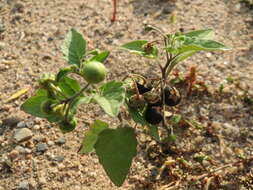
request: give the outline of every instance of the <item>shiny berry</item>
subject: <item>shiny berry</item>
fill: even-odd
[[[144,116],[146,121],[151,124],[154,125],[156,125],[160,123],[163,119],[163,117],[159,110],[155,107],[148,105],[147,110],[146,108],[145,114]]]
[[[175,106],[179,104],[181,100],[181,96],[178,90],[174,87],[167,87],[169,86],[165,87],[164,91],[165,97],[165,104],[169,106]]]

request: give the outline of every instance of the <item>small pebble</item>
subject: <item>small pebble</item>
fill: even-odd
[[[34,121],[28,121],[27,123],[26,121],[26,126],[29,128],[33,128],[34,124]]]
[[[15,126],[15,125],[21,121],[21,119],[17,117],[11,117],[7,118],[1,121],[3,122],[2,125],[5,125],[11,127]],[[6,111],[5,109],[4,111]]]
[[[66,141],[65,137],[62,136],[58,138],[55,142],[57,145],[62,145],[66,143]]]
[[[26,122],[22,121],[20,121],[17,125],[18,128],[23,128],[27,127],[26,124]]]
[[[33,129],[35,130],[39,130],[40,128],[40,126],[38,125],[34,125]]]
[[[29,183],[27,181],[23,181],[21,182],[20,182],[17,188],[17,190],[29,190]]]
[[[8,155],[11,160],[15,160],[19,155],[19,154],[18,150],[14,150],[16,149],[12,150],[9,154],[10,155]]]
[[[0,143],[1,145],[4,141],[4,137],[0,136]]]
[[[18,145],[18,146],[15,147],[15,151],[16,150],[21,154],[25,154],[26,153],[26,149],[23,147]]]
[[[63,156],[59,155],[61,156],[56,156],[52,158],[54,160],[52,161],[61,162],[65,159],[64,156]]]
[[[39,177],[38,180],[40,184],[46,184],[47,182],[46,178],[43,176],[41,177]]]
[[[36,151],[40,153],[43,153],[47,151],[48,149],[48,145],[45,143],[40,143],[36,145]]]
[[[53,146],[55,143],[53,141],[49,141],[46,143],[50,146]]]
[[[58,165],[58,168],[60,171],[64,169],[65,167],[65,165],[61,163]]]
[[[30,129],[26,128],[23,128],[16,130],[14,134],[14,137],[13,137],[16,142],[21,142],[31,139],[33,134],[32,133]]]

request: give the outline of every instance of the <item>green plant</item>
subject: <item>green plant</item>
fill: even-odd
[[[113,183],[118,186],[122,185],[129,171],[132,160],[136,154],[137,141],[134,128],[132,126],[132,122],[124,118],[120,107],[125,107],[134,122],[146,127],[143,131],[146,131],[159,143],[170,140],[175,141],[176,137],[173,133],[173,123],[178,123],[181,117],[175,114],[172,121],[168,122],[166,118],[167,109],[172,106],[176,106],[181,100],[181,96],[178,90],[169,83],[168,77],[175,66],[180,62],[200,51],[228,50],[223,44],[212,40],[213,34],[212,30],[201,30],[185,33],[167,34],[154,27],[150,26],[149,29],[155,31],[162,37],[157,40],[153,41],[142,40],[132,41],[121,46],[121,48],[144,57],[152,59],[157,59],[161,56],[159,50],[163,51],[166,57],[164,65],[160,64],[156,65],[160,68],[161,76],[157,79],[150,79],[140,75],[132,74],[125,77],[123,81],[105,81],[107,70],[104,65],[105,60],[109,55],[109,51],[87,50],[87,44],[82,35],[73,29],[69,32],[62,47],[62,53],[70,66],[60,69],[57,74],[44,74],[39,81],[39,88],[34,95],[28,99],[22,104],[21,109],[26,112],[37,117],[45,118],[50,122],[55,123],[64,134],[75,129],[77,125],[77,121],[75,117],[78,105],[85,104],[96,103],[110,116],[119,118],[120,124],[116,127],[109,127],[109,124],[104,121],[96,120],[94,122],[85,133],[80,153],[88,153],[95,150],[100,162]],[[78,80],[72,76],[76,75],[83,78],[86,83],[82,88]],[[159,127],[166,129],[167,133],[167,137],[161,139]]]

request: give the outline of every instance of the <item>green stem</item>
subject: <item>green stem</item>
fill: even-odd
[[[166,69],[166,77],[168,77],[171,72],[178,62],[176,62],[176,58],[181,54],[178,54],[174,56],[170,61],[170,63]]]
[[[57,88],[54,84],[50,83],[49,82],[50,88],[51,88],[56,92],[58,93],[65,98],[68,98],[60,91],[61,90]]]
[[[88,88],[90,84],[88,83],[87,85],[82,88],[79,92],[72,96],[62,101],[62,103],[67,103],[73,100],[79,96]]]
[[[68,106],[65,114],[65,119],[67,122],[69,114],[69,113],[71,106],[71,105],[75,99],[79,96],[88,88],[90,84],[88,83],[87,85],[82,88],[79,92],[72,96],[62,101],[63,104],[64,102],[65,106]]]

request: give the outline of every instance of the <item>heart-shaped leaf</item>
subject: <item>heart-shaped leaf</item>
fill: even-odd
[[[95,145],[96,154],[98,155],[99,161],[102,165],[107,174],[113,183],[118,186],[122,185],[128,173],[131,166],[132,160],[136,155],[137,151],[136,150],[137,142],[133,127],[125,127],[124,128],[110,129],[105,129],[99,134],[98,139]]]

